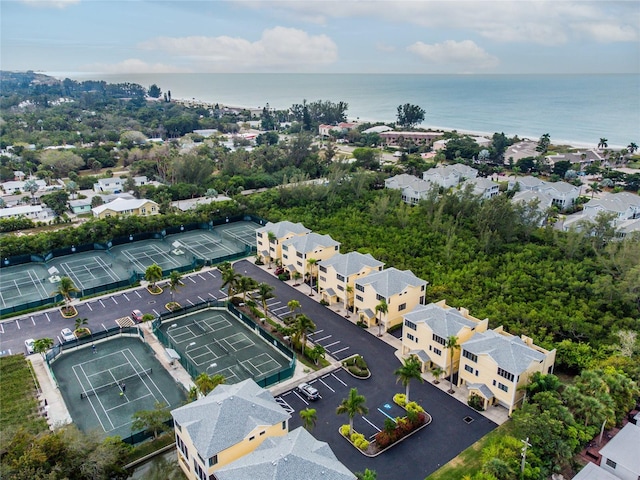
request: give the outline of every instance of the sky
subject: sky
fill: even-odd
[[[260,0],[156,0],[0,0],[0,69],[15,71],[33,70],[46,72],[122,74],[131,73],[371,73],[468,74],[640,73],[640,4],[639,0],[605,1],[546,0],[439,0],[294,0],[282,1]]]

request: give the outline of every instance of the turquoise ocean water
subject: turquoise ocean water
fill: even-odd
[[[394,121],[397,106],[406,103],[418,104],[427,111],[423,127],[436,127],[486,133],[500,132],[535,139],[548,132],[553,143],[565,142],[583,146],[595,146],[601,137],[606,137],[610,147],[624,147],[631,142],[640,143],[640,75],[479,75],[287,74],[130,74],[126,75],[68,75],[76,80],[91,79],[112,82],[135,82],[147,87],[155,83],[165,92],[170,89],[173,98],[195,99],[211,103],[249,107],[263,107],[266,103],[281,110],[301,101],[327,100],[348,102],[348,119]]]

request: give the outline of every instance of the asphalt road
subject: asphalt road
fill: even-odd
[[[308,290],[298,291],[245,259],[234,264],[237,272],[274,286],[275,297],[268,302],[270,312],[282,317],[290,313],[286,303],[293,299],[300,301],[303,312],[313,320],[317,328],[309,339],[324,346],[327,352],[336,359],[343,359],[357,353],[365,357],[373,376],[366,380],[356,379],[341,368],[312,382],[323,398],[311,403],[292,390],[276,397],[291,412],[290,429],[301,425],[299,411],[310,406],[317,410],[318,422],[312,433],[317,438],[328,443],[338,458],[352,471],[363,471],[367,468],[376,470],[380,479],[421,480],[496,427],[494,423],[429,383],[411,382],[410,399],[418,402],[433,418],[432,424],[380,456],[373,458],[364,457],[338,434],[339,426],[348,422],[347,416],[337,416],[335,410],[351,388],[355,387],[366,397],[369,413],[354,419],[354,428],[369,437],[384,427],[385,418],[397,416],[401,413],[392,401],[393,394],[405,391],[392,372],[401,365],[391,346],[326,308],[308,295]],[[80,318],[88,318],[88,327],[93,331],[114,327],[115,319],[129,315],[133,309],[139,309],[144,313],[160,314],[171,297],[168,287],[161,295],[152,295],[141,287],[83,302],[76,305]],[[57,308],[0,322],[0,348],[4,354],[25,352],[24,339],[50,337],[59,343],[60,329],[74,326],[75,319],[63,319]],[[175,293],[175,300],[185,306],[207,300],[227,297],[221,290],[220,272],[215,269],[205,269],[182,279],[185,285]]]

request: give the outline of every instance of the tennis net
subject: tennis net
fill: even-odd
[[[208,333],[207,329],[204,328],[198,321],[194,319],[193,322],[194,325],[203,333]]]
[[[123,383],[130,380],[136,379],[140,377],[148,377],[152,372],[152,368],[150,368],[123,378],[119,380],[115,380],[107,384],[92,388],[90,390],[82,392],[80,395],[80,399],[84,399],[90,396],[94,396],[101,392],[114,387],[119,387]]]

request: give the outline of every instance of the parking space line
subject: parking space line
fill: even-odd
[[[0,333],[4,334],[5,333],[4,331],[3,324],[0,323]]]
[[[196,305],[189,299],[187,299],[187,302],[192,306]]]
[[[276,397],[274,400],[288,413],[291,414],[295,412],[295,409],[288,404],[285,400],[280,397]]]
[[[327,349],[327,348],[340,343],[340,341],[335,341],[335,342],[325,345],[322,346],[326,349]]]
[[[152,309],[153,311],[156,315],[157,316],[161,315],[154,309]]]
[[[123,297],[128,301],[130,301],[130,300],[127,296],[127,295],[123,293]]]
[[[376,425],[369,421],[366,417],[362,416],[361,418],[364,420],[375,429],[379,432],[382,430],[376,426]]]
[[[384,412],[384,411],[379,408],[377,408],[378,411],[388,418],[392,420],[396,423],[397,423],[396,419],[388,414]]]
[[[17,326],[17,328],[20,330],[21,329],[18,319],[16,319],[15,322]]]
[[[209,292],[208,294],[215,300],[217,300],[217,296],[216,298],[212,293]]]
[[[214,278],[216,278],[216,275],[210,271],[206,273],[209,273],[207,274]]]
[[[206,302],[205,301],[202,297],[198,295],[198,297],[202,302]]]
[[[196,275],[202,280],[205,281],[205,278],[200,274]]]
[[[101,323],[102,326],[105,331],[108,331],[107,327],[103,324],[105,323]]]
[[[333,389],[321,379],[317,379],[324,385],[330,390],[335,393],[335,390]]]
[[[191,282],[192,280],[192,283],[196,284],[197,282],[191,277],[187,277]]]
[[[90,311],[93,311],[92,307],[91,307],[90,303],[87,303],[86,306],[88,307]]]
[[[350,347],[346,346],[348,347],[345,347],[341,349],[337,350],[333,352],[331,352],[331,355],[334,355],[341,352],[346,350],[350,348]]]
[[[59,344],[62,344],[63,343],[60,338],[59,336],[56,336],[57,339]]]
[[[329,374],[332,376],[341,383],[345,386],[347,386],[347,384],[340,379],[333,373]]]
[[[134,291],[134,292],[139,298],[143,298],[142,297],[139,293],[138,291]]]
[[[36,325],[36,324],[35,320],[33,316],[30,317],[34,326]]]
[[[117,300],[116,302],[115,296],[113,296],[111,297],[115,304],[118,304]]]
[[[45,312],[45,315],[48,321],[51,322],[51,320],[47,312]]]
[[[221,292],[222,296],[225,297],[227,296],[227,293],[220,289],[219,292]]]
[[[316,330],[316,331],[308,335],[309,337],[315,335],[319,334],[325,331],[323,330],[325,329],[319,329],[321,330]]]
[[[314,337],[313,341],[316,343],[321,341],[332,337],[332,335],[327,335],[327,336],[319,338],[316,338]]]
[[[102,306],[103,308],[107,308],[106,307],[102,301],[103,300],[99,300],[99,302]]]
[[[309,406],[309,404],[302,396],[298,394],[298,392],[294,390],[294,391],[291,392],[293,393],[308,406]]]

